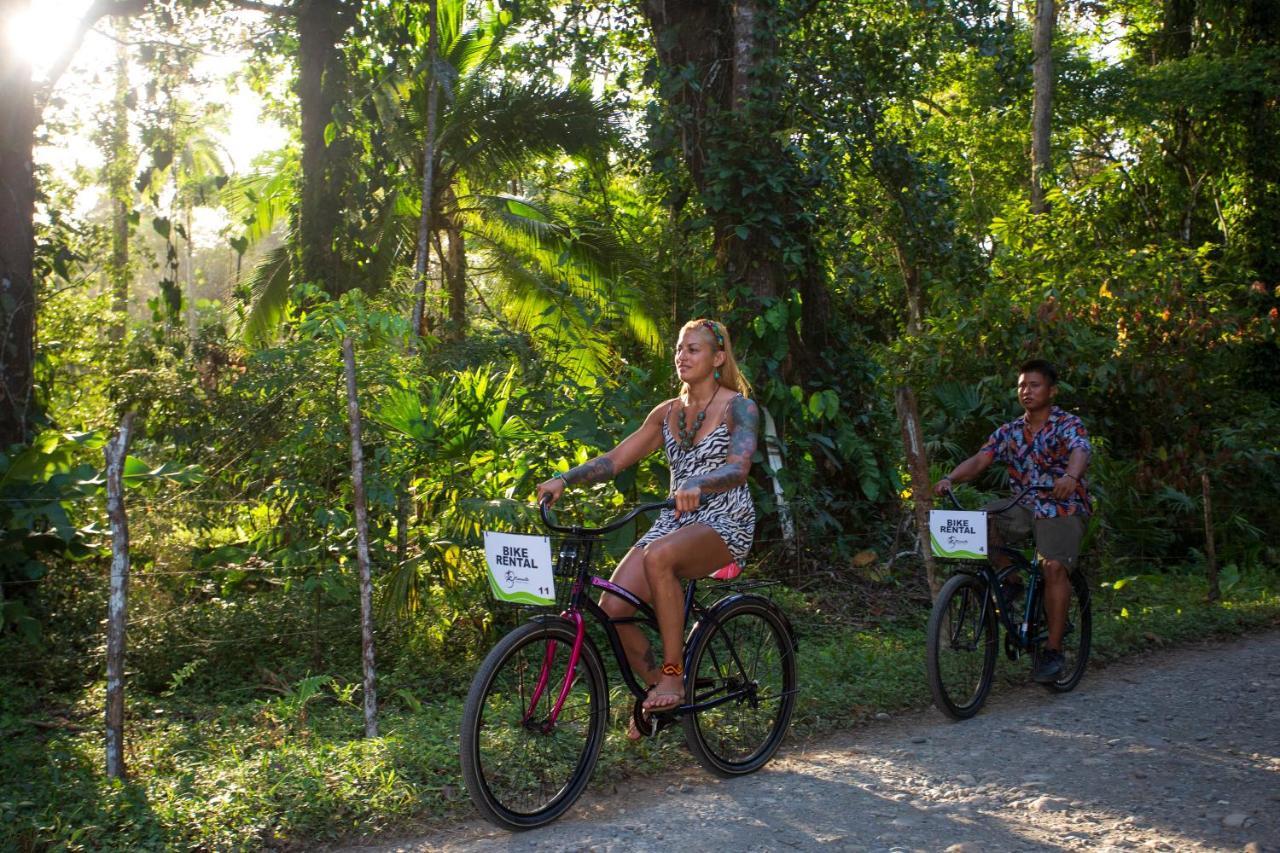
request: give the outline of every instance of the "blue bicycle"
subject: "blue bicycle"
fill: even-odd
[[[999,546],[994,549],[1009,559],[1009,565],[999,571],[989,562],[959,564],[956,574],[944,584],[934,603],[927,629],[927,674],[935,706],[946,715],[957,720],[970,718],[981,709],[991,688],[997,660],[999,624],[1005,627],[1004,651],[1011,661],[1028,654],[1034,667],[1048,637],[1039,557],[1027,559],[1020,550]],[[1074,689],[1084,676],[1090,651],[1092,622],[1090,593],[1086,579],[1078,566],[1070,572],[1071,598],[1062,649],[1064,660],[1059,678],[1044,685],[1051,691],[1064,692]],[[1037,487],[1029,487],[989,514],[1005,512]],[[947,493],[957,509],[963,509],[950,489]]]

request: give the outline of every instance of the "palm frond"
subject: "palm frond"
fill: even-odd
[[[243,235],[252,245],[269,234],[280,224],[288,221],[290,211],[297,199],[298,158],[283,150],[276,153],[272,167],[232,178],[222,190],[222,203],[231,219],[244,225]]]
[[[249,308],[242,326],[242,337],[250,346],[264,346],[272,340],[285,316],[290,298],[290,285],[292,268],[290,246],[286,243],[268,253],[254,268],[247,282],[250,292]]]
[[[564,153],[574,155],[601,148],[614,134],[615,118],[612,108],[593,98],[588,90],[579,86],[558,89],[543,81],[502,80],[495,83],[478,74],[468,76],[460,81],[456,100],[444,114],[440,136],[440,153],[477,180],[506,176],[531,159]]]
[[[363,272],[366,277],[363,289],[372,294],[383,290],[394,280],[398,266],[412,258],[416,249],[416,229],[421,202],[408,197],[406,193],[394,192],[381,207],[378,219],[373,223],[375,232],[372,261]]]
[[[472,205],[480,215],[469,218],[469,231],[481,239],[490,250],[519,258],[531,274],[512,282],[555,282],[553,289],[589,305],[593,312],[621,323],[639,344],[655,354],[663,351],[658,322],[648,308],[643,291],[629,284],[632,275],[643,267],[642,261],[630,256],[607,228],[591,222],[566,222],[547,206],[512,196],[475,194],[460,200],[460,204]]]
[[[584,386],[595,384],[597,378],[608,374],[607,365],[616,363],[610,341],[602,331],[599,314],[588,304],[566,291],[562,284],[541,275],[518,256],[493,246],[489,253],[505,285],[505,297],[496,304],[510,326],[526,333],[538,343],[538,348],[570,378]]]

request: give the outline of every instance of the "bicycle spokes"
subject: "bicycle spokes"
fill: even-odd
[[[476,740],[476,755],[488,795],[514,814],[534,815],[547,808],[581,772],[592,743],[604,696],[587,679],[578,677],[581,659],[572,637],[546,635],[533,635],[524,644],[511,650],[495,669],[483,698]]]
[[[729,760],[745,761],[758,749],[771,732],[784,699],[790,694],[786,682],[783,655],[791,652],[776,637],[772,626],[767,621],[745,614],[724,622],[709,642],[693,674],[693,705],[708,707],[698,712],[698,727],[717,754]]]
[[[939,708],[949,715],[958,718],[970,717],[981,704],[990,685],[996,650],[996,623],[986,582],[977,577],[958,575],[950,580],[939,593],[929,624],[927,642],[927,665],[930,687]]]

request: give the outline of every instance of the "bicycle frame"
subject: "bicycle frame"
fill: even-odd
[[[640,623],[657,630],[657,617],[652,607],[628,590],[608,580],[590,573],[595,546],[604,534],[623,525],[642,512],[673,504],[669,502],[640,506],[621,520],[605,528],[589,530],[580,527],[562,528],[551,524],[547,518],[545,505],[541,507],[544,522],[551,529],[570,534],[559,550],[555,573],[562,577],[572,575],[573,579],[568,606],[559,616],[574,623],[575,636],[570,652],[569,663],[555,703],[548,717],[537,726],[546,734],[554,727],[571,688],[583,644],[586,640],[586,613],[602,626],[622,676],[632,694],[639,700],[647,695],[647,687],[638,681],[630,665],[616,628],[617,624]],[[541,669],[523,719],[525,727],[534,726],[535,711],[548,686],[557,644],[554,640],[548,643]],[[636,610],[636,615],[617,619],[610,617],[587,593],[589,589],[597,589],[620,597]],[[751,694],[755,686],[745,685],[739,689],[705,701],[664,709],[663,714],[676,715],[708,709]],[[696,600],[696,580],[690,580],[686,587],[684,599],[684,624],[688,627],[691,616],[715,622],[713,613]],[[731,646],[730,650],[738,666],[737,650]]]
[[[958,573],[980,576],[986,582],[989,593],[984,599],[979,617],[984,621],[987,607],[994,606],[997,619],[1020,650],[1030,651],[1038,626],[1034,622],[1034,607],[1035,597],[1039,590],[1040,578],[1038,560],[1028,561],[1014,549],[999,547],[999,550],[1011,557],[1012,563],[999,571],[988,562],[973,568],[967,566],[955,569]],[[1027,570],[1027,584],[1024,605],[1024,622],[1020,625],[1012,620],[1010,602],[1004,597],[1003,582],[1010,575],[1021,570]],[[964,614],[962,609],[961,621]]]
[[[995,550],[1008,557],[1010,561],[1009,565],[998,571],[989,560],[976,567],[963,566],[955,570],[960,573],[983,577],[990,593],[982,603],[983,610],[979,614],[980,619],[985,620],[987,607],[994,605],[997,619],[1019,650],[1028,651],[1033,650],[1039,626],[1035,624],[1035,603],[1041,579],[1038,556],[1028,561],[1019,550],[1002,546],[995,546]],[[1003,583],[1008,576],[1020,570],[1026,570],[1027,580],[1022,625],[1015,623],[1011,617],[1009,603],[1004,596]],[[1015,505],[1027,494],[1033,491],[1048,491],[1049,487],[1037,486],[1027,486],[999,509],[988,511],[990,515],[1002,513]],[[949,488],[946,492],[957,509],[963,509],[953,492]]]

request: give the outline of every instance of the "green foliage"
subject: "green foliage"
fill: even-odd
[[[183,691],[135,702],[129,753],[131,780],[123,785],[106,780],[101,771],[100,733],[70,722],[97,716],[100,690],[56,698],[9,680],[7,671],[0,689],[0,729],[9,745],[0,757],[0,845],[19,848],[57,844],[97,849],[162,849],[179,845],[234,849],[311,844],[351,835],[415,829],[469,814],[456,761],[456,735],[466,677],[450,673],[439,682],[409,681],[397,671],[383,683],[382,736],[367,741],[358,737],[360,715],[352,677],[322,674],[257,685],[252,692]],[[861,624],[817,598],[787,592],[785,605],[801,635],[801,691],[792,735],[815,736],[848,729],[880,712],[923,707],[929,699],[919,671],[926,613],[917,607]],[[1160,576],[1162,581],[1104,585],[1095,598],[1094,660],[1108,661],[1153,648],[1264,629],[1280,616],[1275,572],[1244,573],[1221,607],[1205,605],[1203,579],[1188,575]],[[614,718],[595,779],[597,786],[688,763],[678,727],[653,742],[626,747],[621,714]],[[55,700],[64,725],[41,732],[30,726],[30,715]],[[1029,667],[1025,661],[1000,664],[1004,690],[1027,683]],[[629,704],[615,696],[615,711]]]
[[[144,149],[143,204],[130,206],[134,315],[115,315],[98,266],[111,247],[111,220],[75,197],[96,175],[57,181],[43,167],[37,233],[39,438],[0,457],[0,650],[16,663],[3,677],[0,846],[94,848],[293,846],[462,811],[451,740],[475,660],[520,614],[491,606],[480,557],[483,529],[536,531],[535,483],[615,446],[674,388],[668,357],[675,329],[693,315],[721,318],[783,441],[780,470],[758,453],[752,487],[760,517],[756,570],[798,582],[843,581],[847,554],[893,547],[897,568],[874,601],[833,613],[819,595],[782,592],[802,629],[801,730],[827,732],[874,711],[919,705],[922,614],[915,606],[895,389],[915,389],[935,477],[1017,412],[1014,369],[1027,356],[1050,357],[1063,372],[1059,402],[1083,416],[1095,443],[1089,478],[1098,509],[1088,531],[1103,572],[1096,649],[1101,656],[1271,623],[1276,613],[1272,519],[1280,505],[1280,401],[1274,366],[1280,332],[1276,32],[1236,3],[1194,3],[1186,28],[1165,26],[1181,4],[1126,2],[1118,35],[1089,17],[1064,16],[1057,33],[1050,211],[1029,210],[1030,28],[1019,12],[991,2],[763,3],[767,31],[744,103],[726,98],[733,68],[668,64],[649,21],[635,4],[440,4],[441,58],[428,64],[426,3],[356,4],[324,73],[333,108],[318,117],[334,187],[333,292],[301,279],[302,158],[297,139],[225,181],[191,57],[245,38],[214,3],[149,4],[143,61],[154,80],[131,116]],[[129,481],[132,562],[129,704],[133,783],[104,783],[96,733],[76,730],[100,713],[106,566],[101,444],[126,409],[139,414]],[[359,741],[359,639],[349,435],[340,342],[355,340],[370,523],[384,737]],[[305,75],[292,15],[263,19],[244,78],[292,128]],[[177,323],[188,212],[204,204],[223,208],[227,245],[193,257],[201,268],[233,253],[237,272],[206,292],[194,338]],[[559,511],[590,524],[668,490],[670,471],[657,453],[614,481],[572,494]],[[422,188],[427,91],[440,88],[426,301],[434,326],[420,339],[408,333]],[[682,760],[664,744],[616,750],[613,733],[601,770],[616,777]],[[1206,474],[1224,605],[1204,606]],[[799,555],[781,549],[773,482],[779,482],[799,529]],[[117,137],[108,171],[117,185],[138,166]],[[1001,492],[1000,473],[961,492],[967,504]],[[634,528],[605,543],[615,559],[635,540]],[[65,720],[36,737],[28,720]],[[47,121],[52,146],[70,129]]]

